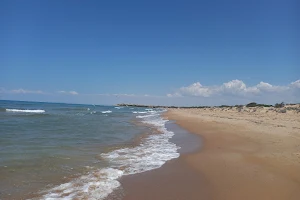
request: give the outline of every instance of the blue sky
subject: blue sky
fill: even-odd
[[[253,100],[269,103],[277,101],[300,101],[299,88],[300,71],[299,60],[300,32],[298,6],[297,0],[260,0],[244,1],[240,0],[216,1],[78,1],[74,0],[62,1],[4,1],[0,2],[0,68],[0,98],[5,99],[66,102],[81,103],[110,104],[122,102],[187,105],[202,104],[243,103]]]

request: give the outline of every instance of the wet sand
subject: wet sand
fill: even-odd
[[[177,151],[181,154],[180,159],[174,159],[169,161],[160,168],[138,174],[124,176],[120,181],[122,185],[122,191],[125,198],[119,198],[118,195],[107,199],[122,199],[129,200],[138,199],[145,200],[162,199],[166,200],[183,199],[198,200],[200,196],[204,199],[211,199],[211,194],[208,183],[204,175],[200,173],[195,169],[188,165],[184,160],[185,157],[200,150],[202,142],[199,136],[192,134],[173,123],[170,123],[165,126],[170,130],[176,132],[176,135],[170,140],[182,148]],[[115,192],[120,194],[120,191]]]
[[[291,113],[254,113],[226,112],[219,110],[183,109],[170,109],[166,114],[167,119],[175,120],[178,125],[193,133],[201,135],[204,144],[202,148],[193,153],[186,154],[168,162],[161,168],[144,173],[125,177],[121,180],[125,193],[125,199],[182,199],[245,200],[249,199],[264,200],[270,199],[275,200],[300,200],[300,122],[299,114]]]
[[[121,180],[122,185],[125,192],[125,196],[124,200],[168,200],[192,200],[207,199],[211,199],[211,192],[207,181],[204,175],[198,172],[181,159],[176,159],[166,163],[164,166],[158,169],[138,174],[125,177]]]

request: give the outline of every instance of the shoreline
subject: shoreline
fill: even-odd
[[[300,126],[298,115],[279,113],[271,118],[263,113],[259,114],[245,113],[230,113],[222,111],[204,111],[200,109],[170,109],[167,114],[168,119],[175,120],[178,125],[193,133],[201,135],[204,142],[203,148],[199,151],[182,158],[185,162],[199,173],[203,173],[209,182],[212,193],[212,199],[226,199],[230,200],[239,199],[270,199],[277,200],[286,199],[293,200],[300,199],[300,139],[299,130]],[[256,123],[255,120],[260,120],[260,124]]]
[[[211,199],[211,193],[208,182],[204,174],[198,172],[185,162],[185,158],[190,155],[202,150],[202,140],[200,136],[193,134],[177,125],[175,121],[171,121],[165,125],[169,132],[170,130],[176,134],[169,141],[176,144],[176,145],[181,147],[177,152],[181,154],[179,157],[168,161],[159,168],[136,174],[124,176],[120,180],[122,187],[122,192],[118,191],[117,192],[106,200],[117,199],[113,196],[118,196],[116,193],[122,193],[124,196],[120,199],[125,200],[139,199],[144,200],[162,199],[167,200],[180,199],[198,200],[201,196],[201,199]],[[166,114],[164,113],[162,118],[166,119]]]
[[[101,171],[109,168],[119,170],[125,172],[126,169],[140,170],[150,170],[148,169],[143,169],[143,164],[135,163],[131,164],[129,163],[125,163],[126,165],[116,167],[112,165],[109,165],[109,160],[102,157],[114,152],[114,156],[117,154],[122,158],[120,160],[126,159],[124,152],[115,152],[119,150],[120,151],[128,149],[132,151],[128,155],[135,159],[139,157],[142,159],[146,157],[145,161],[151,159],[151,151],[154,150],[154,155],[160,156],[161,158],[156,159],[157,163],[153,163],[145,167],[156,167],[167,158],[164,157],[164,150],[159,152],[159,146],[152,145],[148,142],[158,142],[156,144],[169,145],[163,141],[169,141],[161,137],[171,137],[164,134],[164,123],[160,114],[155,115],[150,119],[148,118],[150,113],[153,115],[152,111],[148,114],[143,111],[132,116],[128,122],[135,126],[139,130],[143,130],[139,134],[134,136],[131,140],[121,144],[108,145],[104,148],[95,156],[95,160],[104,163],[102,166],[98,167],[88,166],[75,174],[71,174],[68,176],[60,176],[59,179],[55,179],[50,183],[42,187],[36,187],[31,190],[16,194],[12,193],[5,196],[3,193],[3,198],[8,199],[41,199],[46,198],[47,195],[51,197],[50,195],[65,196],[71,195],[72,189],[75,188],[75,192],[82,191],[79,187],[81,183],[89,182],[89,179],[94,180],[101,184],[103,179],[104,184],[111,184],[108,182],[115,179],[118,184],[119,179],[114,177],[113,173],[111,179],[109,176],[105,182],[106,171]],[[115,193],[107,190],[110,194],[108,194],[108,199],[110,199],[122,195],[122,191],[117,188]],[[103,185],[104,190],[109,187]],[[141,113],[143,117],[137,118]],[[168,154],[172,153],[169,148]],[[140,152],[136,150],[140,148]],[[96,162],[94,166],[96,166],[98,162]],[[101,199],[105,199],[105,197],[101,197]],[[160,138],[154,137],[156,135]],[[86,195],[80,193],[79,195]],[[141,153],[145,150],[144,154]],[[126,173],[132,173],[127,171]],[[127,177],[127,174],[123,175]],[[88,177],[85,180],[84,177]],[[68,188],[62,188],[64,187],[70,187]],[[91,187],[92,190],[95,187]],[[114,192],[114,189],[110,190]],[[1,192],[0,196],[2,196]]]
[[[292,112],[282,113],[256,109],[260,112],[249,109],[245,111],[234,111],[213,108],[215,109],[169,109],[163,116],[173,121],[182,128],[202,138],[203,146],[195,151],[181,154],[179,158],[168,161],[161,168],[122,178],[121,182],[125,192],[125,199],[176,199],[233,200],[248,199],[267,200],[265,199],[280,200],[284,199],[293,200],[300,200],[300,121],[298,112]]]
[[[164,126],[168,131],[175,133],[168,141],[182,148],[176,151],[180,154],[178,158],[169,160],[160,167],[141,173],[125,175],[120,178],[121,187],[109,195],[106,199],[189,199],[214,199],[218,200],[253,199],[283,199],[296,200],[300,199],[300,121],[299,114],[293,110],[289,110],[285,113],[278,112],[263,108],[247,108],[241,111],[230,108],[194,108],[182,109],[170,109],[162,114],[161,118],[169,120]],[[148,127],[151,134],[147,133],[139,135],[132,140],[129,147],[139,146],[145,137],[158,134],[159,129],[151,124],[145,124],[139,120],[133,120],[134,124]],[[25,195],[31,197],[36,197],[37,193]]]

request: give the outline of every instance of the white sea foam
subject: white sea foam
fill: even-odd
[[[108,113],[112,113],[112,111],[108,110],[106,111],[102,111],[102,113],[105,113],[103,114]]]
[[[142,111],[138,112],[140,111],[133,111],[132,113],[136,114],[139,113],[140,114],[144,114],[148,112]]]
[[[51,189],[47,191],[45,195],[43,195],[42,199],[49,200],[57,199],[68,200],[72,199],[76,197],[76,199],[82,199],[99,200],[103,199],[109,195],[114,189],[118,188],[121,184],[116,180],[123,175],[123,171],[117,169],[109,168],[105,168],[99,170],[93,171],[74,180],[70,182],[62,184]]]
[[[137,118],[145,118],[157,116],[155,114],[151,114],[149,115],[139,115],[135,117]]]
[[[101,200],[105,198],[116,189],[120,186],[120,182],[118,180],[122,175],[126,175],[140,173],[161,167],[166,161],[179,157],[179,153],[176,151],[180,148],[168,140],[173,137],[174,133],[166,129],[165,125],[168,120],[164,120],[160,115],[160,111],[154,111],[156,112],[146,115],[135,116],[141,119],[144,123],[154,125],[163,134],[153,134],[148,137],[143,139],[140,145],[135,147],[118,149],[107,153],[102,153],[101,157],[109,162],[111,168],[107,168],[96,170],[92,170],[87,174],[80,177],[72,181],[55,187],[45,192],[43,198],[48,200],[57,199],[64,199],[64,200],[76,198],[77,199],[82,199]]]
[[[156,111],[150,110],[146,112],[150,113],[156,113]]]
[[[120,109],[124,107],[115,107],[116,109]]]
[[[135,116],[138,118],[141,118],[144,123],[153,125],[159,129],[163,134],[157,134],[151,135],[147,138],[144,139],[142,143],[138,146],[133,148],[126,148],[115,150],[111,152],[100,154],[103,158],[107,159],[114,168],[123,169],[125,175],[139,173],[161,167],[166,161],[179,157],[179,153],[177,151],[178,147],[173,143],[168,140],[173,137],[174,133],[166,129],[165,125],[168,120],[162,119],[159,113],[155,110],[155,114]]]
[[[18,109],[6,109],[6,112],[15,112],[30,113],[45,113],[45,110],[32,110],[24,109],[26,110]]]

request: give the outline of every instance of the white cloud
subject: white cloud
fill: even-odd
[[[290,85],[291,87],[300,89],[300,79],[298,80],[297,80],[291,83]]]
[[[251,87],[247,87],[245,90],[246,95],[247,94],[258,95],[261,91],[255,86]]]
[[[226,104],[228,105],[243,104],[253,101],[260,103],[274,104],[283,101],[287,103],[300,103],[300,79],[284,85],[274,85],[262,81],[256,84],[248,85],[243,80],[232,80],[218,85],[205,85],[198,82],[185,86],[181,87],[166,95],[162,96],[156,96],[148,94],[141,94],[121,93],[117,94],[111,93],[104,94],[97,93],[91,94],[83,93],[79,93],[75,91],[60,91],[49,93],[39,90],[32,90],[20,89],[8,90],[4,88],[0,88],[0,95],[2,99],[8,99],[33,100],[63,102],[69,98],[70,101],[84,103],[99,103],[112,104],[128,102],[129,103],[133,103],[163,105],[217,105]],[[71,98],[71,96],[76,97],[77,98]]]
[[[206,97],[210,96],[213,92],[213,89],[208,87],[205,87],[200,84],[200,82],[196,82],[186,87],[181,87],[179,90],[179,91],[172,95],[171,96],[201,96]],[[170,94],[168,95],[170,96]]]
[[[183,96],[179,93],[177,92],[173,94],[168,93],[170,94],[167,94],[167,97],[181,97]]]
[[[80,93],[80,95],[87,96],[107,96],[116,98],[120,98],[133,97],[140,98],[144,97],[155,98],[166,97],[164,96],[155,95],[145,94],[134,94],[118,93],[113,93],[115,94],[109,93],[89,93],[83,94],[85,93]]]
[[[216,90],[224,93],[235,94],[244,94],[247,90],[246,84],[243,81],[239,80],[233,80],[226,83],[222,83],[224,84],[220,87],[220,89]]]
[[[246,88],[246,86],[244,82],[236,79],[237,80],[233,80],[223,84],[223,86],[226,90],[227,89],[238,91],[245,90]]]
[[[248,96],[263,95],[267,93],[278,93],[278,94],[289,91],[293,90],[295,88],[300,88],[300,80],[293,82],[287,86],[276,86],[265,82],[261,82],[254,86],[249,87],[242,81],[237,79],[222,84],[218,86],[204,86],[198,82],[192,84],[188,86],[179,88],[174,94],[167,94],[168,97],[188,96],[205,97],[210,97],[219,95],[244,96]]]
[[[138,95],[133,94],[114,94],[112,95],[119,96],[133,96],[131,97],[136,96]]]
[[[263,91],[266,92],[278,92],[287,90],[290,88],[287,86],[274,86],[268,83],[264,82],[260,82],[256,87],[258,89],[263,92]]]
[[[80,94],[78,92],[74,91],[58,91],[58,93],[65,94],[76,95]]]
[[[73,95],[77,95],[79,94],[75,91],[70,91],[69,93]]]
[[[34,90],[36,91],[32,90],[19,89],[15,89],[15,90],[6,91],[9,93],[20,94],[44,94],[44,92],[40,90]]]

